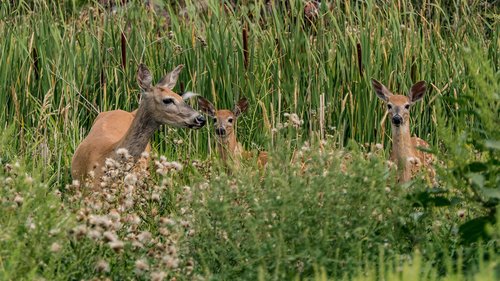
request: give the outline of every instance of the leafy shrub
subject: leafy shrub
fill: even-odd
[[[469,84],[455,97],[450,97],[450,103],[458,109],[471,108],[467,112],[467,118],[451,118],[448,122],[444,121],[450,116],[441,117],[440,121],[442,125],[440,131],[443,147],[440,157],[446,164],[440,172],[445,187],[459,189],[463,195],[462,200],[478,203],[484,209],[481,216],[473,217],[459,227],[464,244],[473,243],[479,240],[488,241],[491,237],[486,230],[486,225],[496,222],[497,209],[500,203],[500,132],[497,127],[500,122],[500,87],[499,83],[500,73],[487,61],[477,49],[477,45],[464,49],[464,54],[467,58],[468,68],[466,75],[474,82]]]
[[[288,165],[290,152],[278,150],[270,165],[261,173],[253,168],[243,168],[230,175],[223,174],[195,187],[193,205],[196,234],[191,244],[202,266],[212,274],[214,279],[256,279],[259,273],[274,279],[289,279],[295,276],[312,277],[317,267],[324,267],[329,276],[341,277],[378,260],[382,252],[391,257],[399,256],[409,260],[414,249],[420,249],[428,259],[438,262],[441,251],[453,250],[458,237],[457,228],[463,217],[459,213],[459,206],[453,206],[451,210],[444,211],[433,204],[421,205],[414,194],[428,192],[423,178],[402,186],[395,184],[394,171],[390,170],[380,152],[362,152],[354,146],[348,151],[331,149],[331,144],[326,142],[324,151],[314,146],[303,146],[305,159]],[[430,194],[435,202],[439,202],[439,194]]]

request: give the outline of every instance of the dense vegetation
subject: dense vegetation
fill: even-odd
[[[326,279],[377,280],[465,279],[492,280],[500,279],[498,205],[500,201],[499,151],[500,33],[498,1],[321,1],[316,14],[309,14],[304,1],[210,1],[147,1],[71,1],[2,1],[0,8],[0,162],[0,280],[36,279],[56,280],[105,279],[249,280]],[[92,192],[71,180],[69,169],[74,150],[88,132],[98,112],[115,109],[137,109],[140,92],[135,77],[137,67],[142,61],[159,77],[179,64],[185,64],[177,91],[196,91],[220,108],[231,108],[238,97],[247,96],[252,107],[238,122],[238,138],[248,150],[269,150],[271,161],[263,172],[249,159],[238,169],[227,174],[214,154],[211,123],[200,131],[166,128],[156,134],[152,144],[154,153],[151,171],[129,171],[125,163],[110,163],[107,168],[116,171],[100,192]],[[371,88],[370,78],[375,77],[396,92],[405,93],[417,80],[426,80],[429,86],[424,100],[412,108],[412,133],[428,141],[436,158],[437,184],[432,184],[424,172],[406,184],[395,183],[395,171],[386,164],[390,147],[390,123],[384,119],[385,110]]]

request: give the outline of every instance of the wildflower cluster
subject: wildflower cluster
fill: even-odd
[[[76,210],[78,225],[72,229],[71,234],[75,241],[85,241],[96,244],[100,247],[110,249],[119,257],[132,257],[136,259],[134,263],[134,271],[135,275],[157,280],[179,276],[191,276],[194,269],[194,261],[188,257],[188,247],[182,245],[193,232],[191,220],[190,202],[191,194],[189,187],[184,187],[174,203],[167,195],[173,187],[167,177],[178,171],[182,170],[182,165],[176,162],[168,162],[165,157],[152,156],[155,170],[150,169],[158,175],[160,184],[156,184],[148,169],[149,155],[145,152],[137,162],[125,150],[121,149],[117,151],[118,160],[107,159],[99,189],[92,189],[92,184],[88,182],[81,184],[76,181],[67,187],[73,195],[68,199],[72,206],[77,206]],[[103,276],[114,270],[111,262],[102,256],[95,264],[95,271]],[[167,212],[165,207],[169,204],[174,205],[180,210],[180,215],[173,215]]]
[[[61,229],[65,227],[70,219],[70,215],[59,212],[63,209],[59,198],[49,191],[48,185],[41,183],[36,176],[32,176],[19,161],[12,163],[6,163],[0,166],[0,223],[0,259],[14,261],[20,254],[12,249],[19,249],[24,253],[28,252],[33,254],[23,256],[19,263],[11,262],[9,266],[13,272],[18,272],[22,273],[24,268],[28,267],[33,268],[37,266],[47,266],[49,257],[58,256],[65,244],[65,236]],[[12,279],[18,280],[20,275],[10,275]],[[32,253],[37,251],[43,253],[43,257]]]
[[[304,123],[304,121],[295,113],[284,113],[284,118],[285,116],[288,120],[286,122],[282,123],[278,123],[274,129],[273,127],[273,132],[277,132],[282,129],[290,127],[292,127],[296,129],[299,129]]]
[[[16,187],[16,183],[20,178],[20,177],[24,177],[24,182],[29,185],[33,184],[33,179],[28,175],[26,174],[23,176],[18,161],[13,164],[6,164],[3,168],[6,176],[1,178],[0,184],[2,184],[3,196],[0,196],[0,200],[1,206],[9,210],[14,210],[20,208],[23,204],[25,200],[25,194],[18,191]]]

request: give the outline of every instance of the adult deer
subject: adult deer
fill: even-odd
[[[239,161],[242,157],[247,158],[251,157],[252,153],[244,150],[241,144],[237,140],[235,129],[237,118],[248,109],[248,101],[245,97],[240,99],[232,110],[222,109],[224,110],[216,110],[213,104],[204,98],[199,96],[198,103],[202,112],[213,118],[214,122],[216,138],[216,146],[217,150],[225,166],[230,168],[230,164],[239,165]],[[258,155],[257,163],[260,168],[264,167],[267,162],[267,153],[262,151]]]
[[[152,75],[146,66],[142,64],[138,68],[137,80],[140,87],[143,91],[141,100],[138,110],[131,112],[117,110],[102,112],[98,115],[88,135],[77,148],[73,157],[71,171],[74,180],[83,180],[90,172],[94,172],[94,186],[98,183],[103,173],[104,164],[107,158],[118,159],[117,149],[125,148],[134,160],[138,159],[144,151],[149,151],[149,141],[153,134],[157,130],[164,124],[176,127],[191,128],[197,129],[203,127],[207,120],[184,101],[194,95],[188,93],[182,96],[172,91],[175,85],[183,65],[179,65],[171,72],[164,76],[156,86],[152,86]]]
[[[391,119],[392,135],[392,148],[390,160],[396,163],[398,168],[398,182],[406,182],[423,166],[429,169],[431,177],[435,177],[432,167],[433,156],[418,149],[418,147],[427,148],[429,147],[428,143],[417,137],[410,137],[410,107],[416,102],[422,99],[425,93],[426,89],[425,81],[420,81],[412,86],[407,96],[403,95],[393,95],[385,86],[375,79],[371,79],[372,85],[378,97],[386,103],[388,113]]]

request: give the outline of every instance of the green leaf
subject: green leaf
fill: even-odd
[[[463,242],[468,244],[469,243],[475,242],[481,239],[487,241],[490,237],[486,230],[485,226],[490,223],[494,223],[495,221],[494,217],[490,216],[485,216],[483,217],[475,218],[463,224],[459,227],[459,232]]]
[[[439,207],[446,206],[450,206],[452,203],[449,199],[443,196],[439,196],[433,195],[428,191],[424,191],[413,195],[416,202],[412,205],[415,207],[424,206],[422,207],[434,206]]]
[[[486,140],[484,144],[486,148],[497,150],[500,150],[500,141],[494,140]]]
[[[431,188],[427,189],[426,193],[427,192],[431,194],[445,194],[449,192],[449,191],[443,188],[435,187],[436,188]]]
[[[483,188],[482,190],[481,188],[481,193],[486,197],[489,199],[496,199],[500,200],[500,188]]]
[[[467,166],[470,171],[471,172],[476,173],[486,171],[488,168],[489,167],[485,164],[481,162],[473,162],[467,165]]]
[[[484,186],[484,184],[485,180],[483,175],[476,173],[468,173],[467,176],[469,179],[472,186],[482,189]]]

